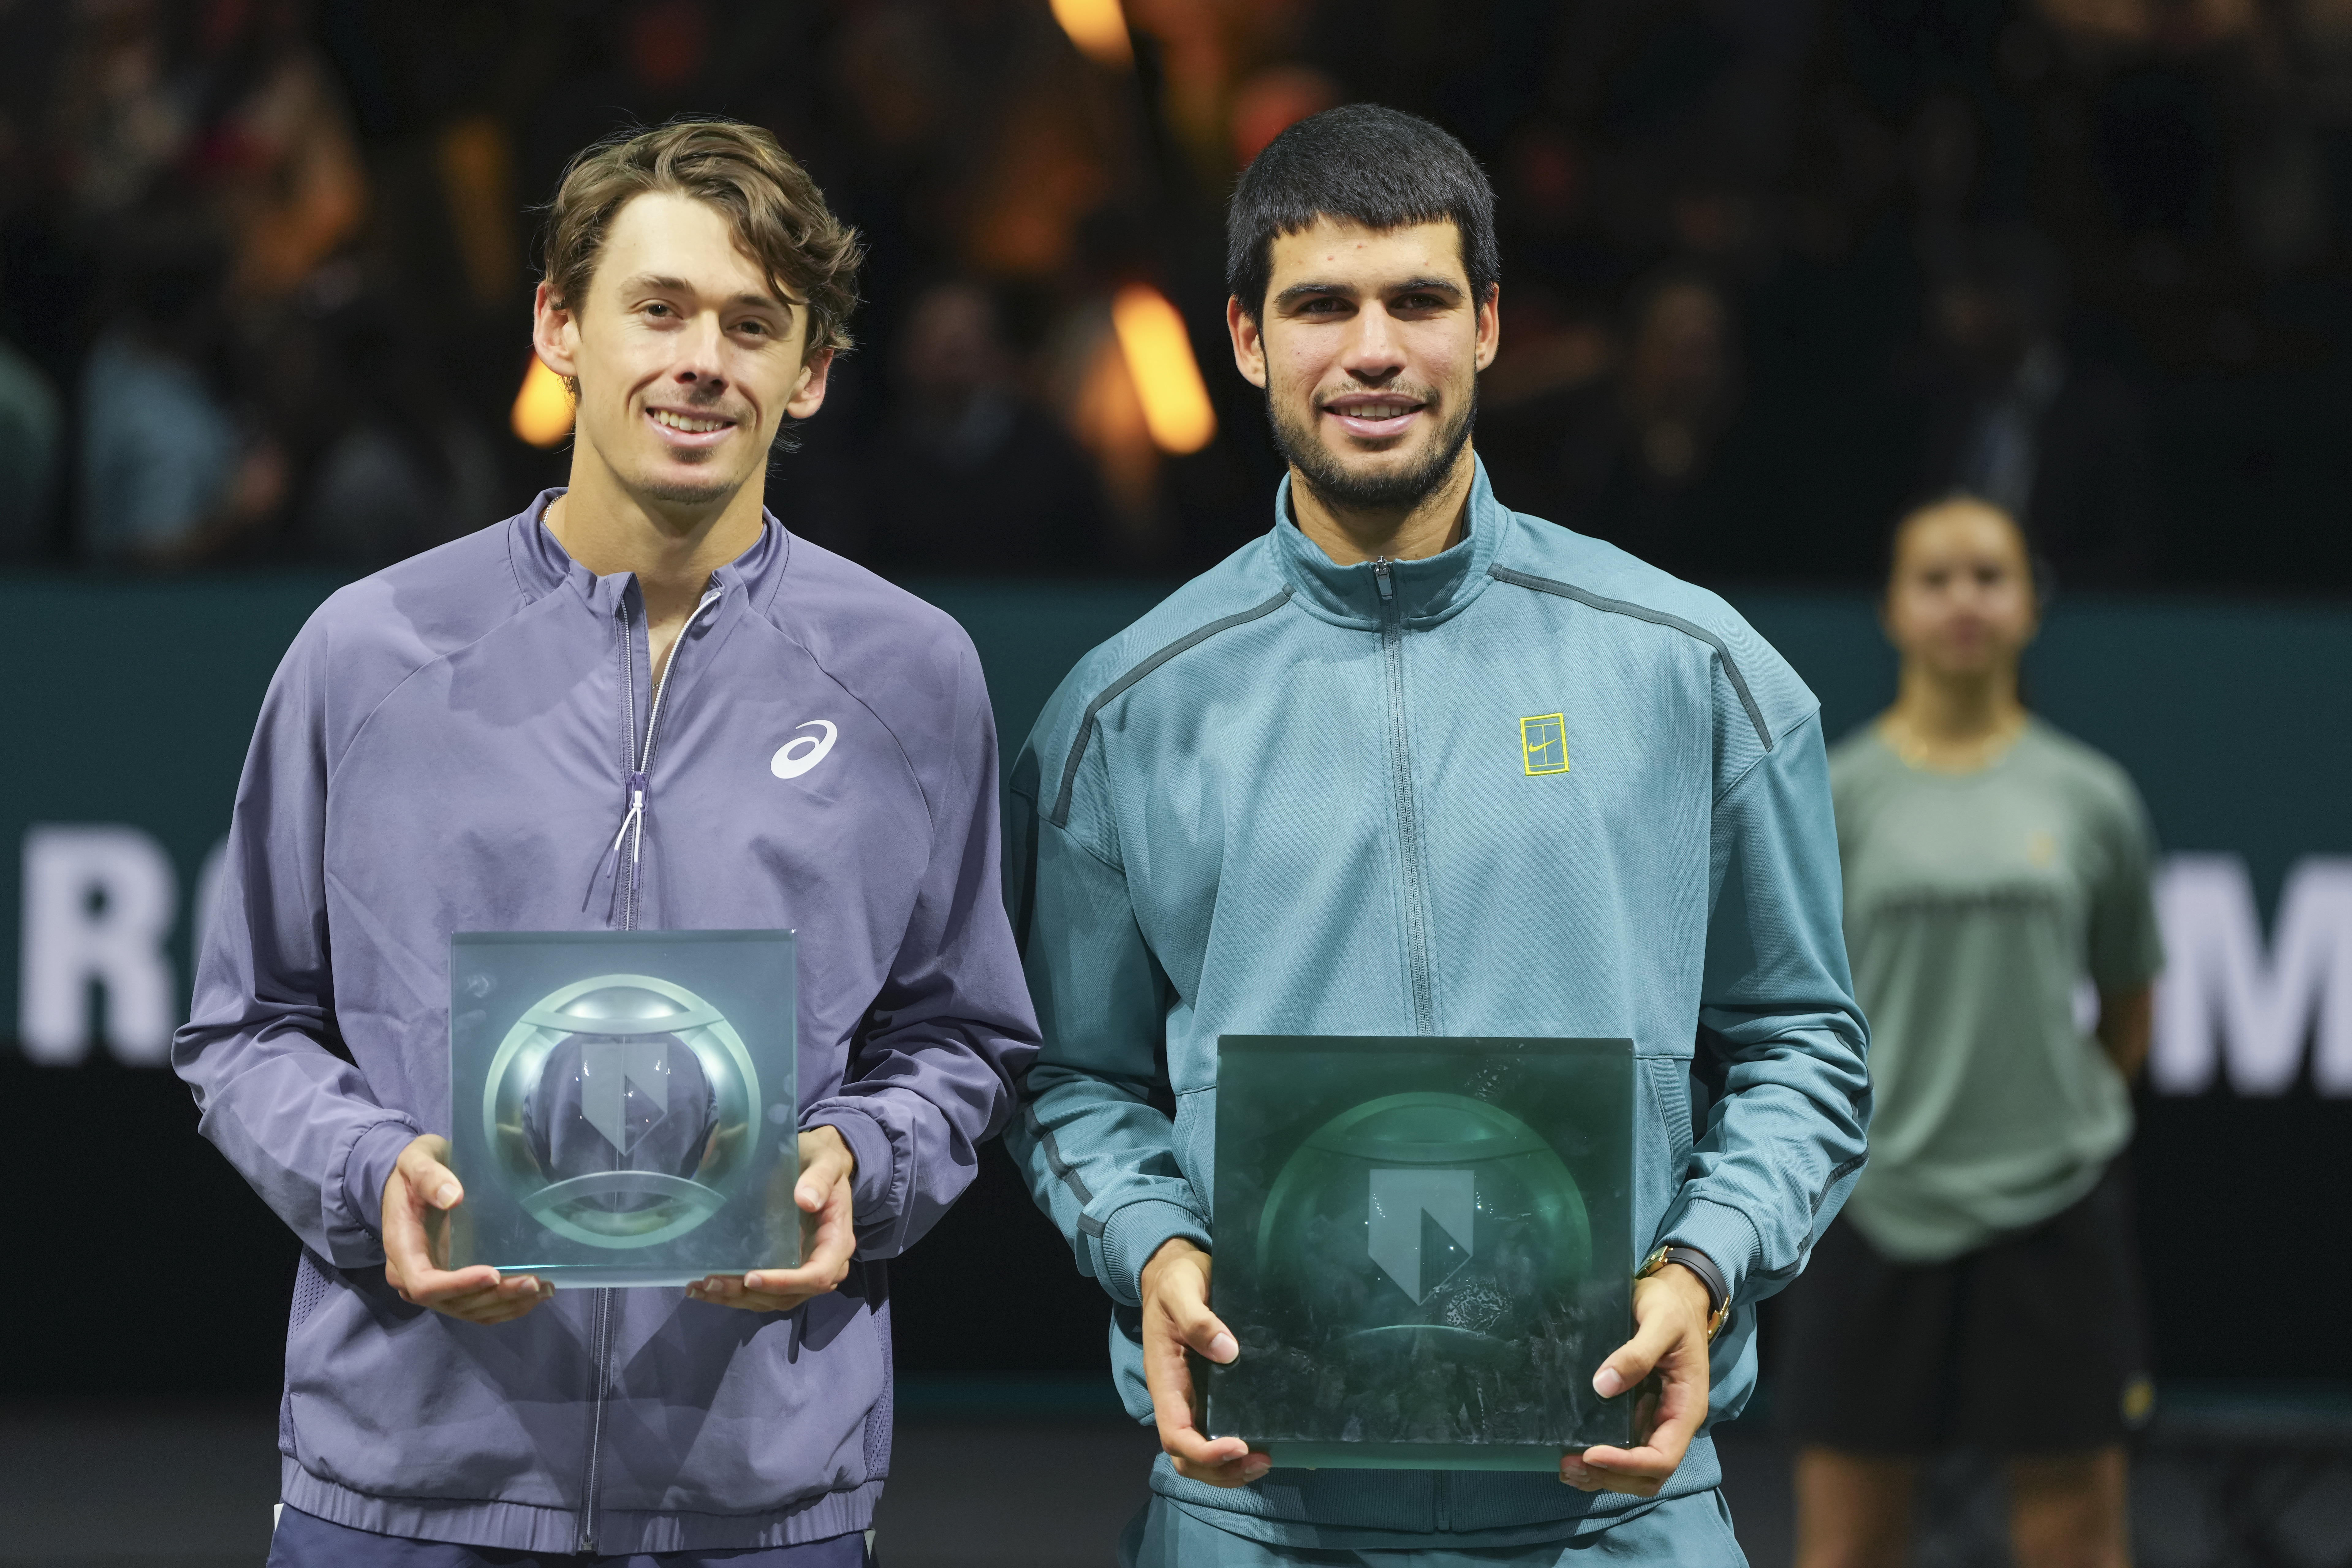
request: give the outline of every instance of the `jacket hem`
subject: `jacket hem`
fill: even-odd
[[[1164,1457],[1152,1468],[1151,1489],[1196,1519],[1244,1539],[1283,1548],[1338,1551],[1455,1550],[1498,1549],[1573,1540],[1603,1532],[1677,1498],[1713,1490],[1721,1485],[1720,1466],[1709,1434],[1695,1436],[1681,1465],[1654,1498],[1576,1492],[1553,1480],[1562,1494],[1559,1512],[1538,1516],[1491,1500],[1484,1509],[1475,1492],[1502,1488],[1465,1488],[1465,1475],[1456,1473],[1451,1510],[1454,1528],[1410,1531],[1340,1520],[1290,1517],[1229,1505],[1227,1500],[1265,1510],[1272,1500],[1262,1493],[1286,1472],[1270,1471],[1268,1480],[1224,1493],[1175,1476]],[[1368,1492],[1388,1489],[1388,1478],[1411,1472],[1366,1470],[1349,1473]]]
[[[386,1536],[541,1553],[571,1554],[578,1549],[579,1516],[577,1510],[499,1500],[376,1497],[314,1476],[291,1457],[281,1456],[281,1500],[285,1505],[340,1525]],[[596,1550],[605,1555],[768,1548],[807,1543],[868,1529],[884,1483],[879,1477],[851,1489],[822,1493],[772,1511],[740,1515],[601,1509]]]

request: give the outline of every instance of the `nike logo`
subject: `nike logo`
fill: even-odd
[[[789,780],[808,773],[825,758],[833,748],[837,735],[837,728],[832,721],[818,720],[797,726],[799,731],[822,730],[822,735],[798,734],[776,751],[770,763],[770,770],[777,778]]]

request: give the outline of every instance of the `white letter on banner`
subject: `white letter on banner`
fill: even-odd
[[[2167,953],[2167,971],[2159,984],[2150,1075],[2160,1092],[2201,1093],[2224,1061],[2231,1087],[2243,1096],[2284,1094],[2298,1075],[2304,1041],[2317,1019],[2312,1076],[2321,1093],[2352,1096],[2352,858],[2309,857],[2292,868],[2281,893],[2273,942],[2265,952],[2246,865],[2238,856],[2196,854],[2169,856],[2158,876],[2156,892]]]
[[[151,836],[131,826],[34,825],[24,838],[19,1038],[26,1056],[45,1064],[71,1065],[86,1054],[90,1025],[86,994],[93,978],[107,989],[107,1047],[119,1060],[137,1066],[166,1061],[177,1011],[172,963],[163,948],[176,917],[177,881],[167,854]]]

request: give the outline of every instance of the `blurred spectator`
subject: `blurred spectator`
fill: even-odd
[[[1604,381],[1562,380],[1559,389],[1481,417],[1480,447],[1502,485],[1507,480],[1538,515],[1614,542],[1648,563],[1686,577],[1717,574],[1724,568],[1725,510],[1717,478],[1722,447],[1739,409],[1741,379],[1735,318],[1726,295],[1702,274],[1675,268],[1658,276],[1635,293],[1615,376]],[[1602,352],[1585,334],[1561,333],[1545,349],[1570,372],[1596,368]]]
[[[61,176],[71,207],[82,220],[102,224],[143,200],[160,175],[180,162],[192,137],[191,113],[175,60],[166,9],[155,0],[79,0],[57,104]]]
[[[499,514],[495,456],[480,430],[460,418],[419,334],[386,300],[362,295],[329,317],[323,327],[343,400],[341,428],[320,458],[301,510],[302,542],[307,554],[370,570],[487,525]]]
[[[1707,279],[1693,272],[1668,272],[1636,293],[1616,405],[1613,448],[1605,479],[1582,526],[1652,563],[1687,578],[1713,574],[1722,568],[1716,519],[1720,507],[1719,486],[1715,485],[1723,443],[1740,405],[1740,370],[1736,324],[1729,301]]]
[[[40,369],[6,342],[0,339],[0,560],[26,560],[47,554],[61,417],[58,395]]]
[[[243,295],[266,297],[284,294],[303,281],[356,230],[366,211],[366,181],[340,89],[308,36],[306,8],[290,0],[211,0],[202,15],[193,78],[199,119],[189,170],[215,209],[234,247],[233,286]]]
[[[217,387],[225,258],[201,230],[160,227],[125,246],[118,265],[120,310],[89,354],[81,385],[80,538],[91,557],[119,564],[184,566],[220,557],[248,542],[275,514],[288,486],[288,460],[274,441],[249,435]]]
[[[1959,490],[1979,495],[2031,527],[2063,584],[2126,586],[2145,580],[2157,552],[2157,489],[2150,439],[2137,393],[2123,377],[2071,355],[2062,341],[2063,287],[2058,258],[2041,237],[2021,229],[1991,229],[1959,241],[1950,269],[1930,294],[1930,333],[1947,358],[1933,389],[1924,491]]]
[[[892,362],[896,400],[864,463],[871,515],[866,531],[868,563],[893,575],[1081,571],[1095,564],[1106,530],[1101,493],[1087,458],[1055,422],[1023,399],[994,300],[979,285],[950,281],[922,292],[906,319]]]
[[[165,182],[177,182],[171,197],[204,201],[232,247],[231,283],[244,292],[267,297],[291,289],[355,230],[365,211],[365,176],[339,89],[310,39],[307,11],[293,0],[207,0],[203,5],[163,6],[151,0],[83,0],[58,109],[70,201],[94,236],[106,237],[116,220],[157,199]]]
[[[553,189],[563,168],[581,149],[626,126],[657,124],[684,111],[714,112],[720,107],[708,95],[713,73],[713,6],[705,0],[623,0],[593,7],[587,37],[593,53],[574,70],[558,79],[537,105],[526,134],[526,177],[532,199],[544,199]]]

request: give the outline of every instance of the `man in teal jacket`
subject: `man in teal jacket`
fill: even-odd
[[[1086,658],[1047,705],[1016,767],[1007,889],[1045,1040],[1009,1139],[1036,1196],[1115,1301],[1111,1352],[1129,1411],[1156,1418],[1166,1453],[1121,1552],[1129,1564],[1427,1563],[1554,1564],[1597,1531],[1612,1553],[1675,1563],[1738,1563],[1706,1424],[1738,1413],[1755,1380],[1754,1303],[1792,1279],[1862,1166],[1870,1091],[1841,931],[1838,860],[1816,701],[1784,661],[1723,602],[1606,545],[1504,508],[1469,447],[1478,374],[1499,335],[1491,192],[1468,153],[1434,126],[1376,106],[1350,106],[1301,121],[1244,174],[1231,210],[1228,321],[1242,374],[1265,390],[1276,438],[1290,463],[1271,530]],[[1285,1469],[1194,1426],[1184,1348],[1224,1363],[1239,1352],[1209,1303],[1217,1040],[1223,1034],[1630,1037],[1635,1048],[1635,1235],[1678,1249],[1634,1287],[1635,1333],[1594,1378],[1604,1397],[1656,1375],[1660,1394],[1635,1446],[1563,1458],[1560,1474]]]

